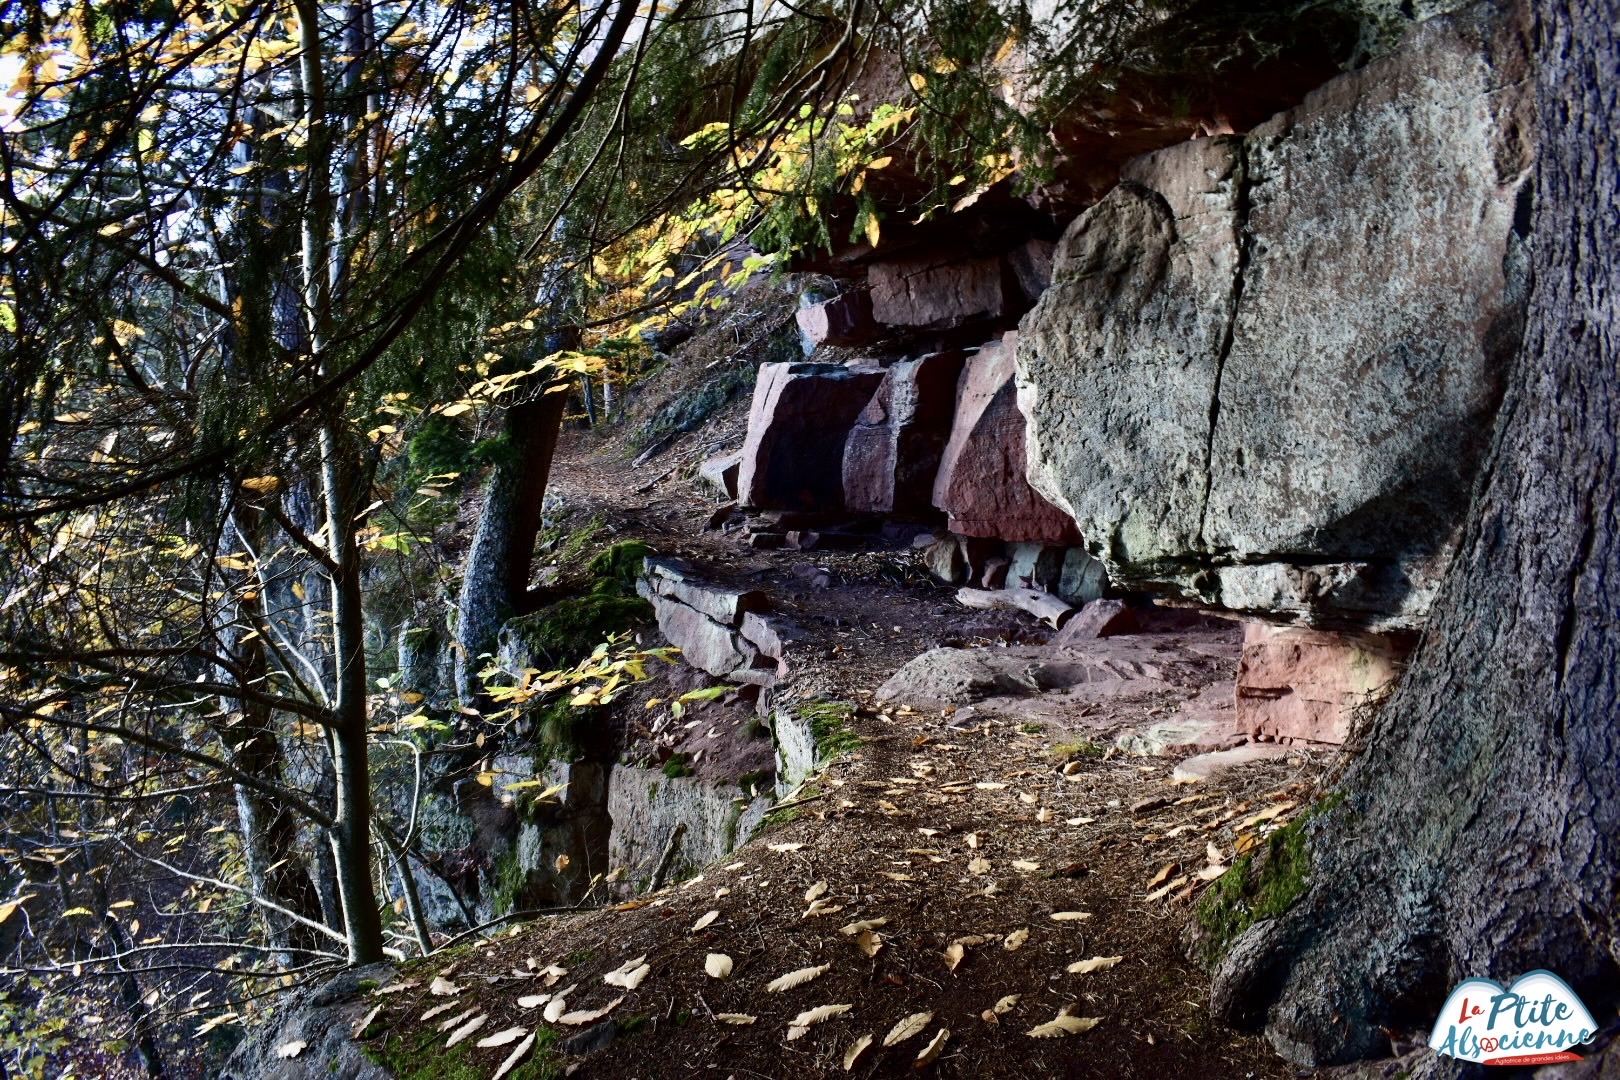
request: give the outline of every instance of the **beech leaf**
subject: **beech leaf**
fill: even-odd
[[[738,1013],[717,1013],[715,1019],[723,1023],[741,1026],[752,1025],[757,1021],[757,1017],[751,1015]]]
[[[1053,1020],[1030,1029],[1026,1034],[1035,1038],[1057,1038],[1089,1031],[1100,1022],[1100,1018],[1086,1018],[1070,1016],[1065,1013],[1061,1013]]]
[[[696,921],[691,928],[692,933],[698,932],[713,924],[720,916],[719,910],[710,910]]]
[[[829,963],[817,966],[802,968],[783,975],[767,984],[766,991],[774,993],[781,992],[798,987],[819,977],[831,968]]]
[[[451,1033],[445,1045],[446,1049],[453,1047],[467,1038],[483,1027],[489,1020],[488,1014],[479,1014],[456,1029]]]
[[[941,1054],[950,1034],[948,1029],[941,1028],[935,1036],[918,1054],[913,1065],[913,1069],[922,1069],[933,1063]]]
[[[1099,956],[1069,964],[1066,971],[1075,974],[1081,974],[1110,969],[1122,961],[1122,956],[1105,957]]]
[[[476,1044],[479,1048],[491,1048],[503,1046],[513,1043],[526,1034],[528,1029],[520,1027],[512,1027],[480,1039]]]
[[[1015,951],[1023,946],[1027,942],[1030,931],[1026,928],[1021,928],[1008,934],[1003,943],[1003,948],[1007,951]]]
[[[873,1038],[872,1034],[866,1034],[852,1044],[845,1052],[843,1059],[843,1066],[846,1072],[853,1071],[862,1056],[873,1045]]]
[[[881,1045],[887,1048],[920,1034],[934,1018],[934,1013],[929,1011],[913,1014],[896,1023],[884,1037]]]
[[[533,1046],[536,1038],[536,1032],[531,1031],[524,1040],[517,1045],[493,1075],[491,1080],[500,1080],[521,1062]]]
[[[705,971],[711,978],[724,979],[731,975],[733,968],[732,958],[725,954],[719,953],[708,953],[705,962]]]

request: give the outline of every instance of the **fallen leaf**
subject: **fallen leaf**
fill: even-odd
[[[554,1023],[567,1012],[567,1005],[566,998],[561,995],[553,996],[551,1001],[546,1004],[543,1014],[543,1019],[549,1023]]]
[[[277,1046],[273,1049],[273,1054],[277,1059],[288,1060],[295,1058],[306,1048],[307,1044],[304,1040],[293,1040]]]
[[[710,953],[706,955],[705,966],[705,971],[711,978],[724,979],[731,975],[733,968],[733,961],[728,955],[719,953]]]
[[[1023,872],[1034,872],[1039,870],[1042,865],[1038,862],[1027,860],[1012,860],[1012,866],[1016,869]]]
[[[1211,865],[1203,868],[1195,875],[1201,880],[1207,882],[1213,881],[1218,879],[1226,874],[1230,868],[1223,865]]]
[[[1003,948],[1007,951],[1015,951],[1023,946],[1028,941],[1029,933],[1028,928],[1021,928],[1008,934],[1003,943]]]
[[[1151,890],[1166,881],[1175,871],[1177,867],[1177,863],[1171,862],[1163,866],[1149,881],[1145,887]]]
[[[811,1026],[847,1013],[853,1008],[850,1004],[823,1005],[822,1006],[801,1012],[789,1025],[787,1037],[788,1041],[793,1041],[805,1035]]]
[[[476,1044],[479,1048],[493,1048],[508,1045],[516,1041],[527,1033],[528,1029],[520,1027],[512,1027],[480,1039]]]
[[[539,1007],[543,1005],[552,998],[553,994],[548,993],[542,994],[530,995],[519,998],[517,1002],[520,1008],[531,1009]],[[442,1006],[439,1008],[444,1008],[448,1006]]]
[[[374,990],[372,996],[385,996],[405,991],[420,985],[419,980],[407,979],[394,982]]]
[[[556,1019],[557,1023],[569,1026],[578,1026],[594,1022],[601,1019],[610,1013],[623,1002],[624,997],[620,996],[599,1009],[591,1010],[581,1010],[565,1013]]]
[[[853,1071],[862,1056],[873,1045],[873,1037],[870,1033],[863,1036],[851,1045],[845,1052],[843,1059],[843,1066],[847,1072]]]
[[[1168,882],[1145,896],[1145,901],[1150,902],[1159,900],[1173,891],[1186,884],[1191,879],[1186,875],[1182,875]]]
[[[977,782],[973,786],[980,790],[992,791],[1005,789],[1008,785],[1001,782]]]
[[[780,853],[794,852],[801,849],[806,845],[802,842],[786,842],[767,845],[769,850]]]
[[[1099,956],[1069,964],[1067,968],[1068,973],[1081,974],[1110,969],[1122,961],[1122,956],[1105,957]]]
[[[1075,911],[1063,911],[1051,913],[1050,918],[1054,921],[1064,922],[1065,921],[1080,921],[1092,918],[1092,913]]]
[[[931,1010],[910,1015],[896,1023],[884,1037],[881,1045],[887,1048],[920,1034],[932,1020],[935,1015]]]
[[[462,989],[441,976],[435,976],[429,987],[430,994],[437,996],[453,996],[459,994]]]
[[[752,1025],[757,1021],[757,1017],[751,1015],[738,1013],[719,1013],[714,1016],[717,1021],[727,1024],[741,1026]]]
[[[516,1065],[520,1063],[532,1048],[536,1038],[536,1032],[531,1031],[525,1039],[520,1043],[513,1050],[493,1075],[492,1080],[502,1080]]]
[[[844,905],[830,902],[826,897],[812,902],[802,914],[800,918],[806,918],[840,912],[844,909]]]
[[[721,916],[719,910],[710,910],[696,921],[689,932],[699,932],[711,925]]]
[[[369,1011],[353,1028],[353,1032],[357,1038],[362,1035],[381,1011],[383,1006],[379,1004]]]
[[[932,1064],[941,1054],[950,1034],[948,1029],[941,1028],[930,1043],[919,1052],[913,1064],[913,1069],[922,1069]]]
[[[1082,816],[1068,819],[1066,819],[1066,824],[1072,826],[1080,826],[1094,823],[1095,817]]]
[[[1100,1018],[1087,1018],[1075,1017],[1060,1013],[1055,1019],[1031,1029],[1025,1034],[1035,1038],[1055,1038],[1089,1031],[1100,1022]]]
[[[1244,832],[1234,840],[1234,848],[1235,854],[1240,856],[1248,853],[1259,845],[1259,837],[1254,832]]]
[[[873,919],[856,921],[841,927],[839,932],[846,936],[855,936],[864,931],[874,930],[885,926],[889,921],[886,916]]]
[[[967,835],[966,842],[970,849],[977,850],[979,843],[979,839],[976,832]]]
[[[1022,995],[1015,994],[1011,995],[1007,995],[999,999],[991,1009],[997,1015],[1004,1015],[1012,1010],[1019,1003]]]
[[[1037,823],[1048,823],[1053,820],[1054,814],[1048,807],[1042,807],[1037,812],[1036,817]]]
[[[865,930],[856,936],[856,943],[861,952],[868,957],[873,957],[882,949],[884,942],[880,935],[870,930]]]
[[[1218,865],[1225,862],[1225,856],[1221,848],[1211,841],[1206,843],[1206,852],[1207,862],[1211,865]]]
[[[441,1033],[446,1032],[460,1025],[478,1012],[478,1008],[474,1006],[453,1017],[440,1022],[437,1029]]]
[[[954,972],[965,956],[965,946],[959,941],[954,941],[945,950],[943,956],[947,969]]]
[[[607,985],[631,989],[635,989],[650,970],[650,965],[645,964],[646,957],[644,955],[626,962],[616,969],[605,974],[602,979]]]
[[[445,1045],[446,1050],[453,1047],[467,1038],[483,1027],[489,1020],[488,1014],[479,1014],[452,1031]]]
[[[830,963],[817,966],[798,969],[783,975],[767,984],[765,988],[768,992],[781,992],[792,989],[816,979],[830,969]]]
[[[805,902],[809,903],[814,901],[828,891],[828,882],[824,879],[818,881],[808,888],[804,896]]]
[[[893,881],[900,882],[911,882],[916,879],[911,875],[893,872],[881,872],[881,876]]]
[[[451,1001],[439,1004],[427,1010],[421,1015],[420,1020],[425,1022],[455,1007],[459,1003]],[[521,1003],[523,999],[519,999]]]
[[[970,873],[976,875],[985,875],[991,872],[991,863],[980,855],[970,861],[967,868]]]

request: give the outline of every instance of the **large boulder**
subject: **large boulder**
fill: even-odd
[[[886,369],[882,382],[851,430],[844,450],[843,475],[845,505],[848,509],[914,515],[931,511],[932,484],[951,430],[958,378],[965,358],[961,352],[942,352],[896,363]]]
[[[768,363],[759,368],[737,482],[739,501],[746,507],[766,509],[840,510],[844,508],[842,466],[847,435],[884,376],[881,368],[816,363]]]
[[[1399,53],[1335,80],[1247,135],[1189,141],[1128,163],[1122,183],[1067,230],[1056,254],[1053,284],[1023,323],[1018,346],[1019,401],[1029,422],[1030,481],[1072,516],[1117,585],[1167,585],[1205,603],[1317,622],[1393,628],[1420,624],[1461,520],[1522,323],[1525,283],[1522,235],[1530,154],[1524,42],[1492,5],[1422,25]]]
[[[1014,350],[1018,335],[1011,331],[1001,339],[986,345],[966,361],[958,382],[955,417],[933,486],[933,505],[948,513],[951,531],[963,536],[1066,545],[1080,542],[1073,520],[1034,490],[1026,480],[1025,423],[1014,385]]]
[[[1009,283],[1009,275],[1000,256],[965,259],[941,256],[874,263],[868,270],[872,314],[878,322],[890,326],[919,329],[952,327],[974,319],[1000,317],[1021,307],[1016,277]]]
[[[879,332],[873,317],[871,298],[867,292],[858,290],[800,307],[796,314],[796,322],[807,354],[822,345],[841,347],[857,346],[870,342]]]

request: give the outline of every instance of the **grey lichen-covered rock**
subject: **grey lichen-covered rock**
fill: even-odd
[[[367,1059],[353,1028],[379,1002],[363,987],[386,985],[398,976],[389,964],[346,970],[318,987],[302,992],[283,1004],[274,1023],[257,1026],[233,1052],[218,1076],[220,1080],[310,1080],[340,1077],[356,1080],[388,1080],[390,1074]],[[293,1043],[306,1044],[290,1056],[283,1056],[276,1051]]]
[[[686,827],[675,852],[669,880],[675,880],[725,855],[750,836],[775,800],[768,796],[745,797],[735,784],[719,784],[690,776],[670,777],[658,770],[622,765],[614,767],[608,781],[608,811],[613,823],[608,853],[609,866],[624,869],[628,881],[638,887],[645,885],[652,876],[675,828],[683,822]]]
[[[1040,492],[1071,514],[1116,585],[1170,587],[1208,603],[1317,621],[1389,627],[1420,624],[1462,516],[1521,324],[1524,294],[1521,210],[1529,160],[1525,49],[1513,21],[1488,4],[1420,26],[1398,53],[1335,80],[1248,135],[1187,142],[1129,163],[1120,186],[1069,228],[1057,251],[1053,284],[1023,323],[1018,348],[1019,403],[1028,420],[1029,479]]]

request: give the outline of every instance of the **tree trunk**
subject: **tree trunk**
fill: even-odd
[[[503,622],[530,609],[528,584],[533,565],[533,551],[542,522],[542,508],[564,412],[566,394],[536,391],[532,398],[512,407],[506,414],[505,429],[508,451],[494,466],[488,483],[477,530],[466,559],[457,617],[456,692],[463,704],[472,704],[483,692],[476,673],[484,666],[479,656],[495,650],[498,631]]]
[[[1526,331],[1461,546],[1425,638],[1403,682],[1376,719],[1343,781],[1345,800],[1311,826],[1313,868],[1307,893],[1289,912],[1242,935],[1216,972],[1211,1007],[1230,1022],[1260,1025],[1283,1056],[1302,1064],[1326,1064],[1389,1053],[1384,1027],[1427,1033],[1450,986],[1468,975],[1507,981],[1530,969],[1547,968],[1570,981],[1599,1017],[1620,984],[1616,902],[1620,871],[1620,631],[1620,516],[1615,469],[1620,450],[1620,358],[1614,290],[1620,278],[1620,230],[1615,201],[1620,185],[1620,4],[1613,0],[1548,0],[1533,7],[1539,129],[1533,244],[1534,279]]]

